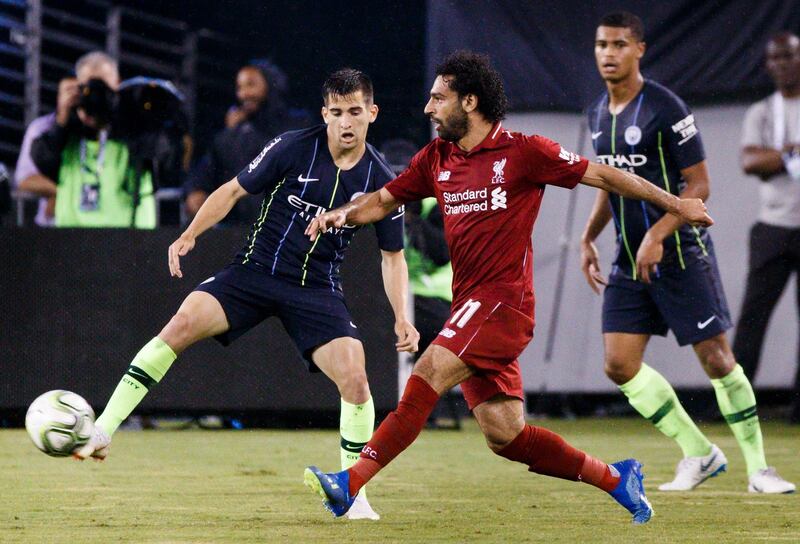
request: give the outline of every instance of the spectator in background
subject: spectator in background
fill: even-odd
[[[750,106],[744,120],[741,156],[742,167],[747,174],[758,176],[761,205],[758,220],[751,228],[749,270],[744,299],[737,326],[733,349],[748,378],[753,381],[757,370],[766,329],[772,312],[793,272],[800,272],[800,37],[790,33],[781,33],[770,39],[766,49],[766,67],[778,90],[774,94]],[[793,423],[800,423],[800,402],[796,396],[790,419]],[[800,363],[795,380],[795,388],[800,394]],[[797,294],[800,305],[800,283]]]
[[[33,141],[31,151],[33,161],[39,172],[56,183],[55,225],[61,227],[122,227],[153,228],[157,225],[152,172],[143,166],[145,159],[134,157],[126,142],[119,139],[111,122],[114,112],[119,75],[116,61],[103,52],[93,51],[79,58],[75,67],[76,78],[66,78],[59,83],[55,125]]]
[[[31,156],[31,146],[34,140],[56,125],[56,114],[54,112],[34,119],[27,128],[24,135],[14,174],[14,184],[17,190],[23,191],[40,196],[38,210],[35,220],[36,224],[43,227],[53,226],[55,222],[54,216],[57,186],[54,180],[40,172]]]
[[[222,184],[233,178],[253,157],[257,156],[267,141],[276,135],[288,130],[301,128],[309,125],[308,116],[291,111],[286,104],[285,97],[288,90],[288,78],[280,68],[266,60],[256,60],[244,66],[238,71],[236,79],[236,91],[237,105],[229,110],[225,118],[225,129],[216,135],[209,149],[189,175],[184,190],[186,197],[186,211],[190,218],[194,216],[210,194]],[[259,217],[261,201],[260,197],[252,196],[239,201],[222,223],[250,225]]]

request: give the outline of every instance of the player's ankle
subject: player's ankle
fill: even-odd
[[[349,477],[349,487],[348,492],[351,497],[355,496],[359,491],[366,483],[361,477],[358,473],[353,470],[353,466],[347,470]]]

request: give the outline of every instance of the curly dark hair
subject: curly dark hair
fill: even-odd
[[[508,101],[500,75],[491,65],[488,55],[473,52],[466,50],[459,50],[449,54],[435,69],[437,76],[448,76],[448,86],[457,93],[460,98],[468,94],[474,94],[478,99],[477,111],[481,113],[487,120],[493,123],[504,119],[508,108]]]
[[[322,88],[322,97],[326,104],[330,96],[336,96],[343,97],[355,93],[360,90],[367,103],[371,103],[373,99],[373,85],[369,76],[363,72],[352,68],[342,68],[330,74],[326,79]]]

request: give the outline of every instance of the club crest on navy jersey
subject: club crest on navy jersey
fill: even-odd
[[[636,145],[640,143],[642,138],[642,133],[641,128],[635,125],[630,125],[632,126],[627,127],[624,133],[624,139],[627,144],[632,146]]]

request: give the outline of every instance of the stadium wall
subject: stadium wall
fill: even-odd
[[[800,0],[716,0],[712,1],[680,0],[657,2],[650,0],[597,0],[590,2],[571,0],[539,0],[533,3],[511,0],[427,0],[427,34],[426,51],[428,80],[432,82],[434,67],[444,55],[462,48],[488,53],[501,74],[513,109],[519,111],[581,111],[604,86],[596,71],[593,49],[596,26],[601,16],[611,11],[625,9],[642,16],[648,50],[642,60],[642,68],[648,76],[666,83],[686,100],[710,105],[733,99],[747,99],[772,88],[763,66],[763,49],[769,37],[780,30],[800,31]]]
[[[0,411],[24,409],[38,394],[51,389],[69,389],[83,395],[95,408],[104,404],[135,353],[160,330],[193,287],[229,262],[246,237],[246,231],[219,228],[203,236],[194,251],[182,260],[184,279],[170,278],[167,266],[167,248],[180,232],[167,228],[155,231],[88,229],[0,229],[0,359],[3,369],[0,375]],[[140,407],[146,412],[220,412],[244,410],[271,412],[338,413],[339,397],[334,385],[318,372],[310,376],[292,343],[276,320],[268,320],[225,349],[212,340],[203,341],[184,352],[157,389]],[[357,236],[342,272],[348,304],[364,338],[372,394],[379,412],[394,408],[397,401],[397,355],[394,349],[393,316],[382,286],[379,251],[371,228]]]
[[[547,190],[534,233],[536,305],[536,337],[521,357],[524,381],[529,392],[610,392],[616,389],[603,373],[603,353],[600,316],[602,299],[590,290],[579,268],[579,238],[594,199],[594,191],[586,187],[577,188],[576,208],[566,255],[563,298],[559,310],[555,308],[555,287],[560,275],[559,258],[567,226],[570,192],[552,187]],[[758,180],[743,174],[739,165],[739,144],[745,105],[693,108],[704,140],[711,179],[710,213],[717,222],[711,229],[725,291],[734,320],[738,318],[747,271],[749,229],[756,219],[758,207]],[[794,305],[796,289],[792,279],[773,316],[766,340],[761,364],[755,383],[757,387],[788,389],[793,382],[796,362],[798,319]],[[708,388],[708,381],[690,348],[679,349],[671,333],[667,338],[654,337],[646,354],[646,361],[664,374],[677,388]],[[582,115],[531,113],[510,115],[505,124],[509,128],[527,133],[540,133],[560,142],[567,148],[592,157],[588,134],[579,142]],[[602,256],[603,272],[608,272],[614,251],[613,226],[609,225],[598,243]],[[548,337],[554,333],[551,359],[545,357]],[[553,311],[558,311],[558,319],[554,328],[551,321]]]

